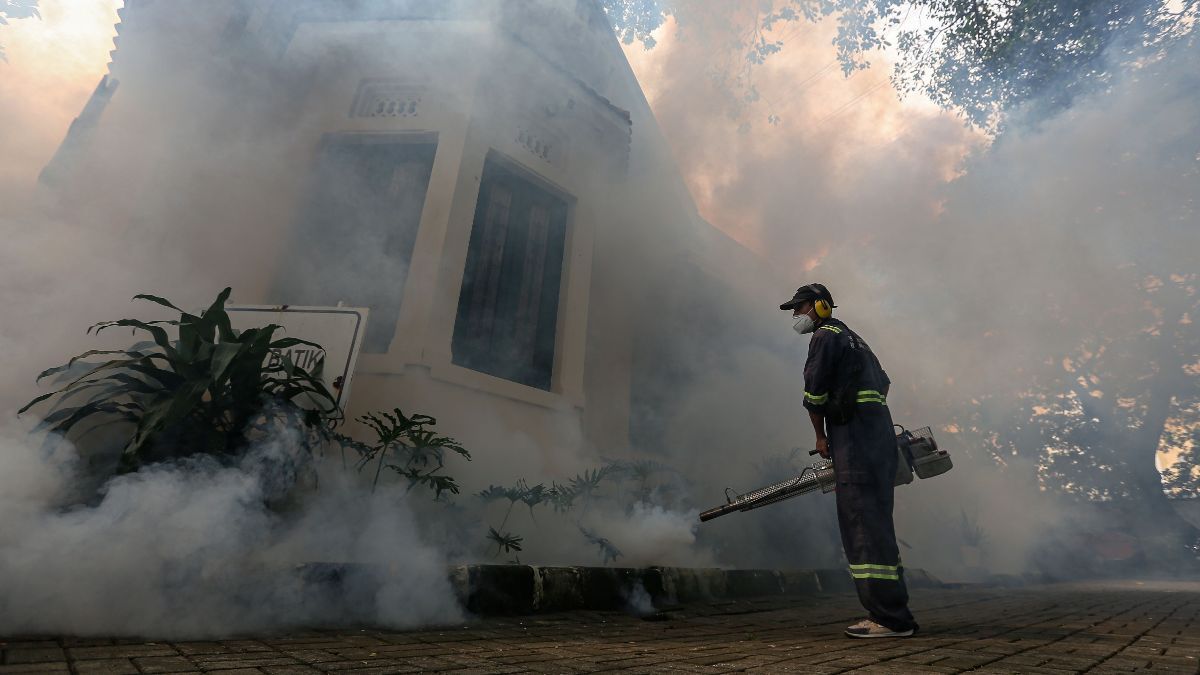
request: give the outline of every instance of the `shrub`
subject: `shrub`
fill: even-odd
[[[49,400],[53,404],[37,428],[76,441],[112,424],[130,427],[117,470],[130,472],[147,463],[175,459],[198,453],[227,457],[242,453],[256,429],[262,429],[281,416],[298,420],[311,429],[335,423],[341,418],[334,398],[321,381],[320,365],[311,373],[293,363],[285,352],[290,347],[305,345],[319,349],[320,345],[297,338],[272,339],[281,326],[274,325],[234,331],[224,307],[231,291],[226,287],[207,310],[195,316],[154,295],[138,295],[133,299],[148,301],[180,312],[177,319],[154,321],[130,319],[102,322],[87,329],[90,334],[124,326],[151,338],[124,350],[93,350],[78,355],[65,364],[42,372],[37,379],[52,378],[65,386],[31,400],[18,414]],[[267,360],[272,351],[280,354],[280,358]]]

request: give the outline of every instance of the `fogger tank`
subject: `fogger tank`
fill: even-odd
[[[897,447],[900,457],[897,467],[896,486],[912,483],[914,471],[917,477],[924,479],[943,474],[952,468],[952,460],[947,452],[939,448],[929,426],[910,431],[899,425],[895,425],[899,431],[896,436]]]

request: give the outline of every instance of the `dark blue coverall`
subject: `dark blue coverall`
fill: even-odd
[[[866,342],[837,318],[822,319],[812,336],[804,372],[805,385],[804,408],[826,417],[826,428],[836,479],[836,497],[840,535],[858,595],[871,620],[896,632],[918,627],[908,607],[908,594],[901,567],[893,520],[894,486],[898,455],[892,419],[885,400],[891,382]],[[849,401],[854,416],[846,423],[836,423],[839,401]]]

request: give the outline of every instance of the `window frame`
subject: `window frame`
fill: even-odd
[[[568,299],[572,271],[570,262],[573,256],[573,243],[576,227],[577,197],[565,188],[549,180],[521,162],[489,146],[478,169],[478,176],[467,234],[459,288],[454,300],[453,320],[450,331],[449,365],[453,368],[518,387],[525,391],[559,395],[563,394],[563,353],[569,309]],[[471,244],[476,234],[477,218],[484,207],[479,201],[485,196],[485,178],[490,171],[498,171],[509,174],[562,204],[562,237],[558,276],[558,287],[555,296],[555,314],[552,338],[553,343],[548,384],[543,387],[466,365],[455,358],[455,346],[467,285],[467,277],[472,260]],[[499,264],[503,273],[504,263],[503,248]],[[536,350],[537,337],[535,325],[534,345]],[[506,227],[512,227],[513,223],[510,219]]]
[[[396,130],[375,132],[345,131],[334,131],[321,133],[310,154],[304,186],[299,196],[289,229],[289,247],[303,245],[299,238],[303,235],[304,219],[308,217],[302,210],[310,206],[313,195],[314,182],[320,180],[319,173],[320,163],[334,145],[416,145],[431,146],[429,173],[413,229],[409,236],[411,240],[405,264],[404,279],[400,287],[396,290],[395,307],[396,321],[392,324],[387,346],[381,351],[363,351],[362,355],[368,359],[384,357],[395,350],[400,334],[399,330],[411,284],[410,280],[413,263],[419,253],[418,241],[421,235],[425,211],[432,197],[438,155],[441,149],[441,140],[437,131]],[[277,272],[273,283],[275,296],[285,297],[288,280]],[[372,311],[368,323],[379,321],[380,312]],[[292,304],[314,305],[319,303],[301,302]]]

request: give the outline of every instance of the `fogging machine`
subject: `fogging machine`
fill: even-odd
[[[831,461],[822,459],[807,467],[797,476],[789,480],[736,496],[730,495],[731,489],[726,489],[727,503],[700,513],[701,522],[737,511],[748,511],[800,495],[819,490],[824,494],[833,491],[836,484],[835,472]],[[929,426],[912,431],[898,425],[899,432],[896,436],[897,450],[899,457],[894,485],[898,486],[912,483],[914,474],[923,479],[943,474],[952,468],[952,462],[948,452],[939,448]],[[808,453],[813,456],[817,451],[813,450]]]

